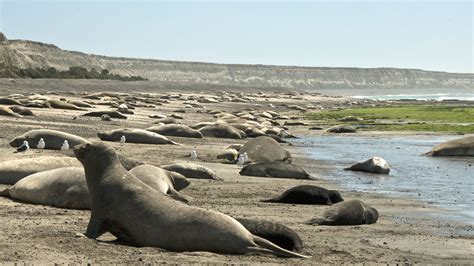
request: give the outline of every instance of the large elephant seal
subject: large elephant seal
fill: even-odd
[[[195,164],[193,163],[177,163],[173,164],[163,165],[160,167],[166,170],[179,173],[188,178],[204,179],[223,180],[221,177],[217,176],[217,175],[214,171],[209,168],[202,165]]]
[[[25,140],[29,142],[30,148],[35,148],[40,139],[43,138],[45,145],[44,149],[60,150],[65,140],[67,140],[69,145],[71,148],[79,144],[87,142],[84,138],[68,133],[60,131],[47,129],[39,129],[37,130],[32,130],[14,138],[9,144],[13,147],[19,147]]]
[[[272,161],[291,161],[291,154],[280,146],[280,144],[272,138],[266,136],[262,136],[248,141],[239,151],[239,155],[246,152],[250,162]]]
[[[244,132],[229,125],[225,124],[218,124],[214,125],[211,125],[205,126],[199,129],[199,132],[204,136],[208,137],[223,138],[238,139],[245,138],[246,136]]]
[[[203,138],[203,135],[197,130],[191,128],[185,125],[177,124],[166,124],[168,125],[155,126],[147,128],[145,130],[149,131],[163,135],[168,136],[184,137],[195,138]]]
[[[145,130],[129,128],[123,129],[118,129],[97,133],[98,137],[102,140],[109,141],[120,141],[124,135],[127,143],[131,143],[154,144],[167,144],[178,145],[178,143],[174,142],[163,136],[159,134]]]
[[[350,200],[333,204],[329,209],[325,211],[322,218],[314,218],[305,223],[307,224],[318,225],[353,225],[370,224],[375,223],[378,219],[378,213],[376,209],[372,207],[366,206],[362,201],[358,200]]]
[[[68,103],[63,101],[54,100],[50,100],[46,102],[53,108],[58,109],[79,110],[87,110],[82,108],[81,108],[73,104]]]
[[[179,181],[179,179],[173,180],[173,176],[176,177],[179,175],[169,175],[169,172],[156,166],[144,164],[136,167],[131,170],[130,169],[130,173],[137,177],[142,181],[147,184],[159,191],[175,199],[186,203],[189,202],[190,198],[186,196],[179,193],[175,188],[174,184],[178,182],[183,183],[187,181],[185,177]]]
[[[324,188],[316,186],[310,185],[300,185],[291,188],[287,190],[279,196],[269,199],[262,200],[262,202],[284,203],[291,204],[304,204],[327,205],[331,205],[343,201],[343,199],[338,191],[332,190],[328,190]]]
[[[383,158],[379,157],[372,157],[372,158],[362,161],[358,162],[350,167],[344,168],[344,170],[361,171],[364,172],[380,174],[389,174],[390,170],[390,165]]]
[[[288,227],[280,223],[263,220],[259,220],[240,218],[235,219],[240,223],[249,231],[254,235],[260,236],[285,249],[296,252],[301,252],[303,248],[303,242],[299,236],[295,231]]]
[[[122,119],[127,119],[127,116],[124,115],[119,112],[115,111],[94,111],[83,114],[82,116],[100,117],[105,114],[110,116],[111,118]]]
[[[307,179],[316,179],[308,174],[305,170],[298,166],[293,164],[279,161],[272,161],[270,162],[259,162],[250,164],[243,167],[239,173],[241,175],[250,176],[265,177],[284,178]]]
[[[470,136],[464,138],[448,141],[435,146],[431,151],[425,154],[432,156],[474,156],[474,136]]]
[[[30,203],[36,204],[47,205],[60,208],[75,209],[91,209],[90,198],[85,177],[84,169],[81,165],[80,167],[64,167],[40,172],[32,174],[20,180],[10,187],[0,192],[0,196],[8,197]],[[179,201],[188,202],[190,198],[181,194],[177,190],[183,189],[188,186],[190,182],[183,176],[176,173],[167,171],[150,165],[142,165],[131,170],[130,172],[143,182],[155,189]]]
[[[83,165],[85,170],[87,184],[91,197],[92,206],[90,219],[85,236],[89,238],[95,239],[106,232],[110,232],[120,240],[124,241],[136,246],[149,246],[162,248],[173,251],[204,251],[228,254],[244,254],[254,252],[261,252],[290,257],[306,258],[305,256],[280,248],[269,241],[250,233],[247,229],[234,219],[227,215],[217,212],[190,206],[171,200],[160,192],[147,185],[125,170],[120,164],[114,150],[102,143],[93,142],[83,144],[75,147],[74,152]]]
[[[80,162],[76,158],[68,157],[63,157],[45,156],[43,157],[29,158],[7,161],[0,162],[0,184],[14,184],[23,178],[30,175],[35,173],[58,168],[65,167],[76,166],[80,166]]]

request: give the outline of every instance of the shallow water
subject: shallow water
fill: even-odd
[[[437,101],[450,100],[474,101],[474,93],[436,93],[432,94],[390,94],[382,95],[384,94],[376,95],[357,95],[353,96],[354,98],[365,99],[388,100],[408,100],[406,99],[415,100],[433,100]]]
[[[459,138],[462,136],[430,136],[426,135],[406,136],[369,136],[333,135],[316,136],[306,137],[293,142],[313,159],[329,165],[325,178],[346,189],[367,192],[373,192],[416,199],[420,201],[450,210],[452,212],[446,212],[446,218],[465,222],[474,225],[474,157],[431,157],[423,155],[435,145],[448,140]],[[387,160],[392,169],[389,175],[381,175],[343,170],[343,168],[349,166],[358,161],[367,159],[377,155]]]

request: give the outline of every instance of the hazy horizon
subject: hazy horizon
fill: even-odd
[[[222,3],[198,2],[153,2],[143,1],[136,3],[125,1],[112,2],[108,1],[94,2],[72,1],[65,2],[47,1],[10,1],[0,0],[0,30],[10,39],[23,39],[54,44],[63,49],[105,56],[225,64],[247,64],[308,67],[400,68],[457,73],[473,73],[472,2],[444,2],[380,1],[365,2],[349,1],[335,3],[321,2],[276,3],[266,2],[226,2]]]

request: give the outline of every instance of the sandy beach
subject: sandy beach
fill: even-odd
[[[108,143],[124,155],[156,165],[186,161],[190,151],[195,147],[199,154],[197,162],[212,169],[225,180],[221,181],[192,179],[191,185],[182,192],[192,198],[190,205],[219,211],[234,217],[243,217],[280,222],[295,230],[304,242],[303,254],[311,256],[308,260],[282,258],[260,254],[242,256],[195,252],[176,253],[156,248],[138,248],[112,242],[115,238],[107,233],[97,241],[75,237],[77,233],[85,233],[90,211],[69,210],[39,205],[28,204],[0,197],[0,261],[34,264],[57,263],[164,263],[189,264],[193,263],[294,264],[388,263],[469,264],[474,260],[474,226],[459,222],[437,219],[437,214],[450,211],[432,207],[412,199],[389,197],[378,194],[342,190],[334,184],[323,179],[326,169],[331,166],[322,166],[310,159],[296,146],[282,144],[293,155],[293,163],[301,166],[318,180],[281,179],[240,176],[237,165],[217,161],[214,157],[232,143],[246,143],[246,139],[239,140],[212,138],[197,139],[169,137],[181,146]],[[47,80],[19,80],[15,82],[0,78],[0,97],[15,93],[22,94],[56,92],[47,96],[54,98],[82,99],[81,93],[107,91],[134,93],[181,94],[214,95],[225,90],[242,93],[252,99],[247,102],[202,103],[209,110],[235,111],[249,108],[270,109],[269,103],[277,106],[273,111],[295,118],[301,117],[301,112],[281,106],[281,104],[304,106],[320,105],[326,108],[346,106],[351,102],[362,101],[343,97],[302,94],[285,94],[281,91],[259,89],[267,97],[258,97],[254,88],[224,87],[198,88],[141,82]],[[25,153],[13,153],[14,149],[7,144],[11,139],[31,129],[46,128],[64,131],[92,140],[97,140],[97,132],[119,128],[147,128],[154,121],[147,116],[153,112],[168,115],[179,109],[183,109],[183,100],[172,100],[152,108],[137,108],[134,115],[125,120],[102,121],[98,118],[80,116],[85,111],[31,108],[37,116],[19,118],[0,116],[0,161],[53,154],[62,155],[57,151],[44,151],[30,150]],[[272,197],[291,187],[300,184],[309,184],[340,190],[344,199],[360,199],[377,209],[381,215],[376,224],[356,226],[312,226],[301,223],[323,213],[328,206],[274,204],[260,202],[261,199]],[[211,114],[199,112],[197,108],[185,108],[183,124],[192,125],[199,122],[217,120]],[[289,127],[289,132],[297,135],[319,134],[304,127]],[[96,109],[111,109],[107,106],[96,105]],[[0,185],[3,190],[8,185]],[[362,134],[381,134],[375,132]]]

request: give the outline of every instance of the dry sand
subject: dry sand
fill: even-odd
[[[301,223],[322,213],[328,206],[295,205],[263,203],[258,200],[277,195],[291,186],[302,184],[311,184],[333,189],[341,189],[322,179],[318,181],[251,177],[239,176],[237,165],[211,162],[213,156],[230,144],[246,141],[210,138],[194,139],[171,137],[183,146],[128,144],[109,143],[125,155],[158,165],[185,160],[193,146],[198,150],[200,163],[214,169],[225,181],[198,180],[193,178],[191,185],[181,192],[192,197],[191,205],[220,211],[232,216],[254,218],[280,222],[296,230],[304,242],[304,254],[313,257],[307,260],[281,258],[261,254],[241,256],[233,255],[222,255],[204,252],[189,252],[177,253],[149,247],[139,248],[109,242],[115,238],[108,233],[97,241],[75,237],[75,233],[84,232],[89,218],[90,211],[68,210],[13,201],[7,198],[0,198],[0,262],[43,263],[232,263],[338,264],[343,263],[461,263],[470,264],[474,259],[474,235],[473,226],[460,223],[435,219],[436,215],[447,210],[435,209],[410,199],[391,198],[376,194],[342,191],[344,199],[358,198],[377,208],[380,214],[378,223],[371,225],[332,227],[328,226],[310,226]],[[129,119],[103,122],[98,118],[75,117],[85,112],[53,109],[33,109],[37,116],[30,118],[15,118],[0,116],[0,161],[60,152],[45,151],[41,154],[34,150],[15,154],[7,142],[13,137],[31,129],[46,128],[61,130],[91,139],[97,139],[96,133],[102,130],[127,127],[142,128],[148,127],[153,120],[148,118],[149,113],[169,114],[173,110],[182,108],[182,102],[175,101],[153,109],[139,108]],[[285,98],[257,99],[266,108],[268,103],[288,102],[302,105],[317,102],[327,106],[345,102],[340,98],[310,97],[306,95],[304,100]],[[294,163],[300,165],[316,177],[323,177],[326,167],[319,166],[317,162],[304,158],[296,146],[285,146],[294,155]],[[21,81],[12,86],[6,80],[0,80],[0,95],[16,92],[29,92],[34,82],[28,81],[28,86],[23,86]],[[194,108],[183,114],[186,125],[201,121],[214,121],[213,115],[196,113]],[[234,110],[249,107],[255,107],[255,103],[220,103],[216,104],[203,104],[210,109]],[[73,90],[80,91],[80,86],[73,82],[54,81],[55,90],[62,92],[69,91],[65,84],[76,84]],[[36,83],[38,92],[45,92],[51,85],[48,80]],[[88,91],[99,90],[103,82],[88,86]],[[275,109],[293,116],[299,114],[285,109]],[[0,190],[8,186],[0,184]],[[159,93],[168,91],[160,88]],[[305,130],[298,128],[296,132]]]

